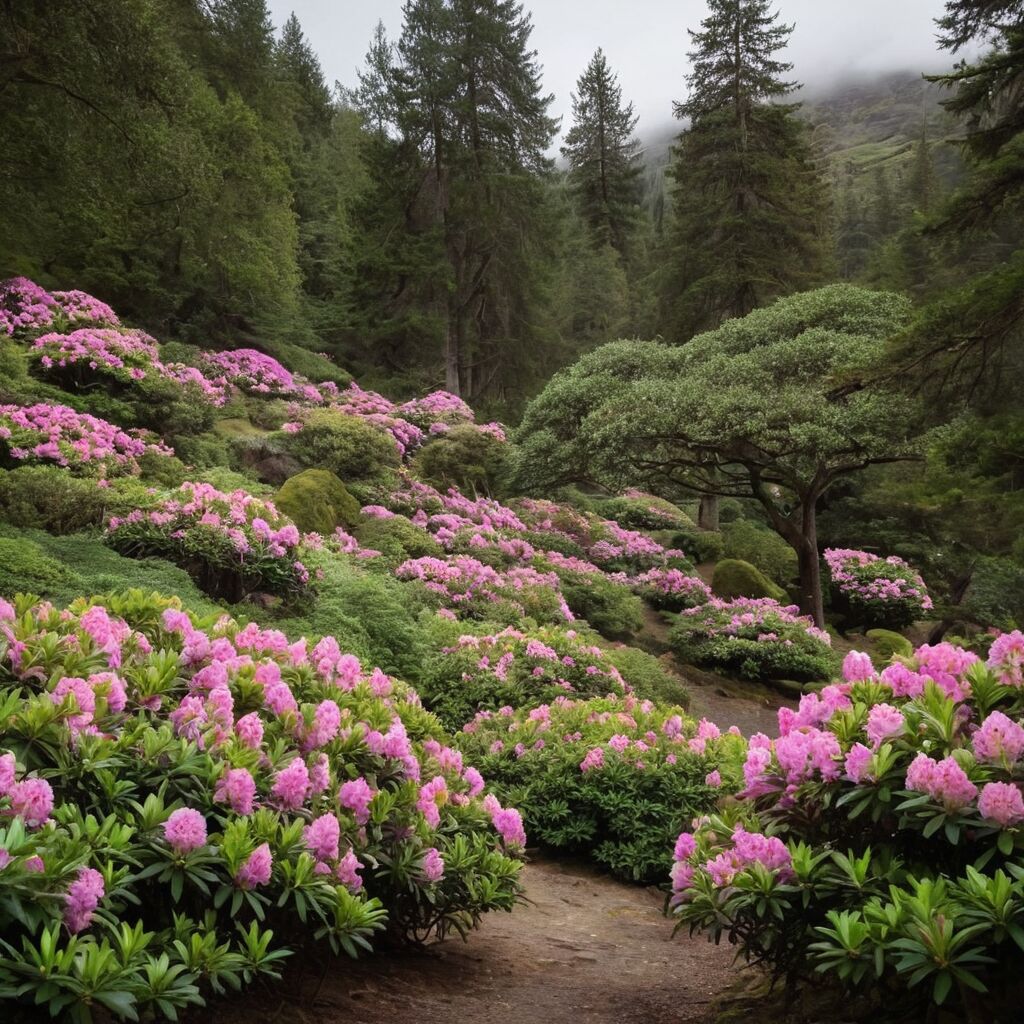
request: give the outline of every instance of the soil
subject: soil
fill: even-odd
[[[490,914],[465,943],[457,936],[421,949],[384,952],[354,962],[343,958],[324,963],[291,964],[282,982],[233,1000],[214,1015],[215,1024],[449,1024],[461,1021],[487,1024],[711,1024],[726,1010],[749,1017],[744,991],[757,986],[758,976],[735,965],[732,947],[718,946],[683,932],[672,938],[672,922],[663,915],[664,895],[660,891],[616,881],[585,862],[534,856],[522,873],[528,902],[510,914]],[[667,624],[650,609],[639,641],[687,681],[691,696],[690,714],[712,720],[724,729],[735,724],[747,735],[760,730],[775,735],[777,707],[796,701],[763,687],[739,682],[675,662],[667,645]],[[759,991],[754,1004],[764,1005]]]
[[[509,914],[490,914],[465,943],[456,936],[419,950],[380,954],[353,962],[346,959],[331,960],[320,984],[320,970],[292,968],[282,984],[250,997],[235,998],[216,1017],[216,1024],[405,1024],[452,1024],[457,1021],[490,1024],[707,1024],[713,1019],[713,1003],[734,985],[741,970],[733,964],[733,950],[681,932],[673,939],[671,921],[662,916],[663,895],[657,891],[619,882],[583,863],[537,857],[525,867],[523,877],[529,902]]]

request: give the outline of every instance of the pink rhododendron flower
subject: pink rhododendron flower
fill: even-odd
[[[252,889],[266,884],[270,881],[272,872],[272,854],[268,843],[264,843],[255,849],[237,871],[234,879],[239,888],[246,889]]]
[[[76,934],[89,926],[105,890],[103,877],[99,871],[88,867],[82,867],[75,880],[70,884],[65,899],[64,923],[70,933]]]
[[[54,806],[54,797],[52,788],[46,780],[38,778],[27,778],[10,786],[7,794],[10,800],[10,808],[13,814],[21,817],[28,828],[38,828],[46,822]]]
[[[296,810],[302,806],[310,792],[310,777],[305,761],[300,757],[294,757],[286,767],[277,773],[272,787],[271,794],[278,806],[285,810]]]
[[[424,877],[429,881],[435,883],[441,880],[444,874],[445,866],[444,861],[439,852],[436,848],[432,847],[425,852],[423,862],[423,869]]]
[[[205,819],[199,811],[189,808],[181,808],[174,811],[164,823],[163,828],[165,838],[176,854],[182,855],[204,846],[207,840],[207,828]]]
[[[720,788],[722,784],[722,778],[720,773],[718,770],[714,770],[705,776],[705,784],[712,788]]]
[[[983,786],[978,801],[978,809],[982,817],[997,824],[1004,829],[1016,825],[1024,820],[1024,800],[1017,785],[1004,782],[991,782]]]
[[[876,749],[887,739],[897,735],[903,731],[905,724],[904,715],[894,707],[885,703],[880,703],[872,707],[869,711],[866,728],[866,735]]]
[[[842,667],[843,678],[848,682],[856,682],[871,679],[876,673],[870,656],[862,652],[852,650],[845,656]]]
[[[992,764],[1000,764],[1009,769],[1015,764],[1024,752],[1024,727],[999,711],[992,711],[972,736],[972,746],[977,759]]]
[[[1024,686],[1024,632],[1017,630],[998,636],[990,648],[987,666],[997,677],[1002,684],[1020,689]]]
[[[860,743],[855,743],[847,753],[844,764],[848,780],[858,784],[866,780],[870,780],[868,769],[874,755],[871,749]]]
[[[305,841],[315,858],[321,861],[335,861],[339,859],[340,825],[336,817],[332,814],[325,814],[316,818],[304,830]]]
[[[236,814],[249,815],[253,809],[256,790],[256,783],[249,771],[243,768],[229,769],[219,779],[215,788],[214,799],[219,802],[228,804]]]

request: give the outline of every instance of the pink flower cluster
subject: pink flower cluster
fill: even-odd
[[[697,607],[711,601],[713,596],[710,588],[701,578],[689,575],[678,569],[668,569],[656,567],[632,578],[632,585],[637,592],[657,606],[679,611],[684,609]]]
[[[82,291],[75,290],[50,293],[37,284],[24,277],[16,277],[0,283],[0,334],[13,335],[17,333],[48,329],[57,322],[72,323],[94,322],[118,326],[120,321],[108,305]]]
[[[244,391],[264,395],[292,395],[296,392],[297,378],[274,358],[254,349],[244,348],[229,351],[204,353],[202,362],[213,371]]]
[[[769,836],[759,832],[750,832],[740,825],[735,828],[726,844],[700,852],[694,834],[686,832],[681,834],[676,843],[671,878],[673,891],[672,904],[677,905],[688,898],[696,869],[701,869],[707,872],[716,887],[723,888],[731,885],[737,875],[758,865],[775,875],[783,883],[793,878],[792,857],[788,848],[777,836]]]
[[[419,581],[429,591],[439,598],[443,606],[476,617],[485,617],[489,606],[503,603],[525,615],[528,608],[538,603],[551,606],[559,618],[572,622],[574,618],[561,593],[558,577],[553,573],[543,573],[529,567],[513,568],[503,573],[467,555],[455,555],[445,559],[426,557],[407,560],[394,571],[398,579]]]
[[[908,563],[896,556],[882,557],[868,552],[850,549],[825,549],[824,557],[832,582],[844,596],[857,602],[886,604],[905,603],[921,611],[931,610],[933,604],[922,578]]]
[[[31,406],[0,405],[0,455],[4,452],[17,464],[54,463],[80,474],[94,474],[102,477],[119,474],[137,474],[140,469],[138,459],[148,453],[163,456],[173,456],[173,450],[152,440],[142,431],[125,431],[106,421],[90,415],[77,412],[67,406],[39,403]]]

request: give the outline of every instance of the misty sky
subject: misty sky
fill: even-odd
[[[551,112],[562,117],[565,129],[574,83],[595,49],[600,45],[619,76],[625,98],[633,101],[641,120],[637,130],[643,135],[655,132],[671,120],[671,101],[684,98],[685,53],[689,46],[686,27],[696,28],[707,9],[701,0],[525,0],[535,25],[532,41],[544,68],[545,88],[556,95]],[[853,76],[888,70],[936,70],[952,64],[952,57],[935,46],[934,19],[943,11],[943,0],[778,0],[785,21],[796,24],[789,50],[797,78],[813,89]],[[328,81],[353,86],[377,20],[383,20],[391,39],[400,32],[402,0],[269,0],[278,28],[293,10],[321,60]]]

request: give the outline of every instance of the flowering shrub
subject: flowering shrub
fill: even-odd
[[[253,590],[264,590],[284,596],[295,596],[305,591],[310,576],[301,559],[303,548],[299,531],[291,521],[279,514],[273,504],[256,498],[241,489],[226,495],[209,484],[187,482],[174,494],[149,511],[137,509],[125,516],[109,519],[106,541],[116,550],[134,557],[155,556],[169,559],[188,571],[207,594],[238,601]]]
[[[91,322],[118,327],[120,320],[108,305],[82,291],[58,291],[51,294],[37,284],[24,277],[16,277],[0,283],[0,334],[21,335],[48,329],[62,329],[72,325]]]
[[[600,505],[601,512],[608,518],[629,529],[642,530],[682,530],[695,528],[693,521],[686,513],[668,501],[636,489],[628,489],[621,496],[603,501]]]
[[[0,465],[12,466],[42,463],[59,465],[78,476],[104,477],[140,473],[139,459],[148,453],[160,457],[171,457],[174,451],[158,442],[148,440],[144,432],[122,430],[109,422],[87,414],[81,414],[66,406],[40,403],[30,406],[0,405]]]
[[[404,561],[394,572],[399,579],[418,581],[443,609],[462,618],[513,622],[527,615],[541,622],[573,621],[574,617],[559,590],[558,577],[552,573],[543,573],[529,567],[514,568],[503,573],[469,556],[456,555],[445,558],[425,557]]]
[[[0,601],[0,939],[0,1000],[41,1004],[86,1021],[90,1005],[131,1020],[144,1013],[174,1019],[182,1009],[262,975],[275,977],[288,948],[320,941],[356,956],[382,928],[414,938],[472,927],[488,908],[510,909],[518,897],[516,851],[526,842],[518,813],[482,796],[483,778],[440,740],[439,726],[407,688],[339,650],[330,637],[315,646],[227,618],[200,622],[170,601],[133,592],[91,606],[81,601],[62,613],[48,604]]]
[[[203,363],[213,372],[247,393],[269,396],[275,395],[291,396],[306,383],[301,378],[297,378],[273,357],[253,349],[239,349],[221,352],[208,352],[203,354]],[[316,400],[323,401],[318,389],[313,388],[308,397],[316,396]]]
[[[680,611],[700,606],[711,601],[713,596],[710,588],[701,578],[688,575],[677,569],[660,569],[654,568],[633,578],[632,584],[637,593],[655,607],[675,611]]]
[[[458,730],[479,710],[497,711],[501,707],[529,708],[565,695],[580,696],[623,695],[626,689],[620,672],[606,659],[600,648],[586,642],[575,630],[550,627],[525,633],[512,627],[490,636],[462,635],[454,646],[444,648],[428,662],[420,687],[421,695],[429,708],[452,730]]]
[[[1012,973],[1024,944],[1020,923],[1024,913],[1024,802],[1020,790],[1024,777],[1024,633],[1001,635],[986,662],[951,644],[925,646],[877,673],[867,655],[853,652],[844,661],[844,681],[802,699],[799,710],[780,709],[778,737],[751,736],[744,768],[744,802],[698,822],[676,842],[672,900],[679,923],[739,942],[745,955],[792,977],[821,973],[849,986],[890,992],[909,1019],[925,1019],[924,1002],[957,1002],[959,1019],[987,1019],[1014,983]]]
[[[41,374],[54,378],[64,385],[82,386],[100,377],[124,387],[134,387],[145,381],[156,381],[183,393],[181,397],[221,407],[226,401],[226,385],[223,378],[209,379],[194,367],[161,361],[156,342],[143,332],[118,330],[107,328],[82,328],[68,334],[49,333],[36,337],[29,354]]]
[[[534,709],[483,711],[465,725],[458,744],[497,786],[504,799],[517,798],[531,838],[551,848],[586,854],[620,876],[648,882],[663,877],[670,863],[669,850],[676,834],[694,815],[712,808],[720,791],[735,790],[738,784],[742,741],[703,720],[698,727],[684,717],[681,708],[658,706],[631,696],[580,700],[564,696]]]
[[[773,600],[739,598],[732,601],[714,599],[703,605],[682,611],[669,636],[677,657],[693,664],[751,679],[819,680],[828,678],[836,665],[829,635],[816,627],[809,618],[801,616],[796,606],[783,606]]]
[[[842,549],[826,549],[824,556],[830,577],[833,604],[849,614],[852,621],[860,625],[898,630],[912,623],[934,607],[922,578],[911,566],[896,556],[885,558],[862,551]]]

